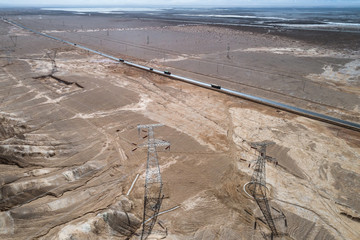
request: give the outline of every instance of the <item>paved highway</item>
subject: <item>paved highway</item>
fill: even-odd
[[[155,73],[161,75],[185,82],[231,95],[235,96],[258,103],[269,106],[299,115],[324,122],[339,126],[357,131],[360,131],[360,124],[358,123],[348,121],[315,112],[285,104],[271,100],[243,93],[229,89],[223,88],[220,86],[215,84],[211,84],[180,76],[171,73],[167,71],[163,71],[155,69],[124,60],[86,47],[72,42],[68,41],[46,34],[33,30],[27,27],[15,22],[8,19],[2,18],[4,22],[17,26],[39,35],[62,42],[88,51],[102,56],[127,65]]]

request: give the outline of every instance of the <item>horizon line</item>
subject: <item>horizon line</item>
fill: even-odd
[[[76,5],[77,4],[72,5],[66,4],[67,5],[55,4],[0,4],[0,8],[46,8],[91,8],[117,8],[115,7],[122,8],[161,8],[293,8],[291,7],[298,8],[337,8],[360,7],[360,3],[358,4],[349,4],[344,6],[344,4],[340,5],[336,4],[323,4],[303,5],[299,4],[293,5],[284,4],[280,5],[272,4],[274,5],[265,5],[267,4],[259,5],[209,5],[204,4],[200,5],[175,5],[177,4],[169,5],[164,4],[154,5],[132,4],[123,5],[105,4],[99,5],[101,4],[81,5],[82,4]]]

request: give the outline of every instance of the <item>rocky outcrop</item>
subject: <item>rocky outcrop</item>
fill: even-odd
[[[114,204],[108,209],[102,213],[103,218],[106,223],[115,231],[125,236],[130,236],[134,234],[141,224],[141,220],[131,213],[129,213],[133,207],[133,203],[125,196],[121,196],[119,201]]]
[[[14,120],[16,119],[11,119],[11,116],[7,116],[3,115],[2,117],[0,114],[0,140],[4,140],[16,136],[21,139],[22,137],[23,139],[23,134],[27,128],[25,125],[17,121]]]
[[[0,149],[0,164],[12,165],[16,165],[20,167],[25,167],[30,165],[23,160],[21,155],[15,155],[16,149],[12,152],[9,148],[9,145],[4,142],[7,140],[20,139],[24,139],[24,133],[27,128],[25,125],[20,122],[15,120],[12,116],[8,116],[4,114],[0,114],[0,142],[1,140]]]
[[[94,163],[89,162],[81,166],[72,168],[70,170],[62,171],[57,171],[44,177],[32,179],[26,179],[6,184],[0,187],[0,210],[8,210],[15,206],[23,204],[27,202],[47,195],[60,196],[64,192],[73,189],[82,184],[82,182],[94,175],[102,166]],[[25,176],[34,175],[33,170],[29,173],[25,174]],[[9,177],[5,176],[3,181],[10,181]],[[46,170],[44,174],[48,173]]]
[[[103,217],[104,219],[111,228],[115,231],[116,231],[122,235],[129,236],[133,235],[139,227],[140,227],[141,223],[140,219],[138,218],[133,214],[117,210],[110,209],[103,213]]]
[[[0,234],[12,234],[14,231],[14,222],[9,212],[0,212]]]
[[[141,225],[141,220],[132,213],[128,212],[133,209],[133,203],[125,196],[121,196],[119,200],[114,204],[110,206],[105,210],[91,218],[86,216],[81,220],[76,220],[71,222],[62,228],[55,234],[51,236],[51,239],[108,239],[115,235],[117,239],[128,239],[135,234]]]

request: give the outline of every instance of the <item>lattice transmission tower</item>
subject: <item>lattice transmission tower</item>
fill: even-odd
[[[162,192],[162,187],[163,185],[159,166],[157,152],[155,148],[161,146],[166,148],[164,149],[169,149],[170,143],[166,141],[157,139],[154,138],[154,128],[157,127],[164,126],[161,124],[150,124],[146,125],[137,125],[139,136],[142,129],[147,129],[147,142],[139,145],[139,147],[147,147],[148,151],[147,156],[147,165],[146,169],[145,190],[144,201],[143,222],[142,227],[141,240],[145,240],[151,233],[156,221],[161,205],[163,197]]]
[[[283,236],[287,234],[282,231],[278,230],[274,220],[278,220],[281,219],[285,221],[285,225],[287,228],[287,224],[285,216],[281,211],[274,208],[270,208],[267,196],[266,177],[266,171],[265,167],[266,165],[266,161],[273,162],[277,164],[277,160],[271,157],[266,155],[266,147],[271,144],[275,144],[272,142],[261,142],[257,143],[250,143],[251,147],[257,150],[259,154],[258,158],[255,164],[255,168],[250,183],[252,184],[249,186],[250,194],[252,195],[260,209],[264,217],[264,219],[269,228],[270,228],[271,232],[270,238],[272,239],[276,236]],[[274,209],[278,213],[277,216],[273,216],[270,209]],[[256,229],[256,221],[254,226]]]
[[[13,57],[15,56],[12,56],[16,49],[17,43],[17,36],[15,35],[13,36],[9,36],[12,44],[8,46],[6,46],[2,49],[1,50],[1,51],[5,51],[6,52],[7,64],[5,65],[9,65],[13,63]]]

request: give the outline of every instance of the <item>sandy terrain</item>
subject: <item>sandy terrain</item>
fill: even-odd
[[[65,17],[57,16],[24,16],[17,20],[35,29],[112,54],[116,52],[121,57],[128,59],[141,59],[151,66],[164,65],[174,73],[211,83],[215,82],[229,88],[299,106],[345,119],[359,122],[359,75],[358,70],[360,54],[359,49],[352,49],[353,45],[350,40],[348,45],[342,46],[346,36],[328,36],[339,40],[337,48],[326,43],[320,44],[314,44],[289,38],[264,33],[248,32],[236,29],[195,24],[181,24],[174,22],[156,20],[139,20],[131,18],[119,18],[97,17],[95,22],[92,16],[69,16]]]
[[[138,137],[137,124],[160,123],[166,125],[155,130],[155,137],[171,142],[171,151],[159,149],[159,159],[164,185],[164,198],[161,211],[180,205],[176,210],[159,216],[158,221],[167,228],[167,233],[157,224],[150,239],[238,239],[263,239],[259,228],[254,231],[254,220],[262,215],[255,202],[243,192],[243,185],[250,181],[257,152],[249,146],[251,142],[270,140],[276,143],[268,148],[268,154],[278,160],[278,165],[267,163],[266,173],[271,205],[283,211],[288,221],[287,236],[277,239],[359,239],[360,219],[359,191],[360,187],[360,134],[323,123],[141,71],[30,33],[0,21],[1,63],[0,76],[0,239],[138,239],[142,215],[146,158],[146,149],[133,150],[135,145],[147,140]],[[352,55],[344,50],[332,49],[282,37],[217,27],[179,25],[150,20],[98,18],[53,16],[22,16],[14,19],[33,28],[119,56],[202,80],[221,84],[231,88],[293,104],[359,122],[359,71],[358,52],[354,51]],[[55,50],[57,71],[50,77],[53,66],[49,57]],[[130,195],[126,194],[137,173],[139,179]],[[14,48],[9,36],[17,36]],[[260,224],[263,232],[269,232],[265,224]]]

